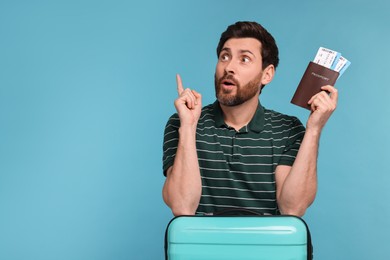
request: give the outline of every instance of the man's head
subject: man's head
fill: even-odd
[[[217,56],[219,57],[221,51],[226,41],[232,38],[253,38],[258,40],[261,44],[261,52],[263,68],[261,69],[265,69],[270,64],[274,65],[275,70],[278,65],[279,61],[278,52],[278,48],[276,44],[275,40],[271,34],[261,25],[255,22],[250,22],[244,21],[242,22],[238,22],[229,26],[221,35],[219,43],[217,47]]]
[[[278,65],[278,49],[272,36],[260,25],[254,22],[238,22],[230,26],[227,29],[222,35],[217,49],[218,61],[216,68],[215,79],[216,96],[222,105],[231,106],[239,105],[253,98],[257,98],[262,88],[272,80],[276,66]]]

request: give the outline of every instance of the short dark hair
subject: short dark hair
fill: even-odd
[[[273,64],[275,68],[277,67],[279,62],[278,53],[278,48],[276,44],[275,40],[271,34],[261,25],[256,22],[240,21],[234,24],[230,25],[221,35],[219,43],[217,49],[217,56],[219,57],[221,51],[226,41],[232,38],[254,38],[260,41],[261,45],[261,50],[263,69],[267,67],[268,65]]]

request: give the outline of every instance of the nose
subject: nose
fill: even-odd
[[[227,62],[225,68],[225,70],[224,68],[226,74],[235,74],[235,65],[233,60],[231,60]]]

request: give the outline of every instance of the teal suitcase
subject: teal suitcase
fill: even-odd
[[[311,240],[309,228],[302,218],[291,216],[282,215],[280,216],[181,216],[173,218],[167,226],[165,238],[165,259],[170,260],[263,260],[305,260],[313,258]]]

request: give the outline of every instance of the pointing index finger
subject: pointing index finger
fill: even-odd
[[[179,74],[176,74],[177,88],[178,94],[180,95],[184,90],[182,83],[182,82],[181,78]]]

